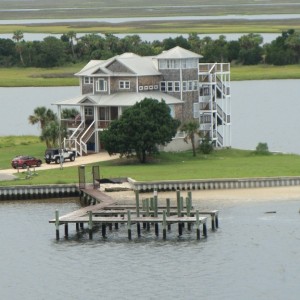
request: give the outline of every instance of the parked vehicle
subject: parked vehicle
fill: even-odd
[[[49,164],[52,162],[56,162],[54,163],[59,164],[61,161],[62,158],[62,161],[68,160],[73,161],[75,160],[76,152],[71,150],[66,149],[52,148],[45,150],[45,161],[48,165]]]
[[[12,167],[16,169],[17,168],[22,168],[24,169],[28,167],[37,166],[37,167],[41,166],[42,162],[42,160],[31,156],[18,156],[14,158],[13,158],[11,162]]]

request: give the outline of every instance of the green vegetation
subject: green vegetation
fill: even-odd
[[[148,181],[155,180],[196,179],[219,178],[235,178],[258,177],[289,176],[299,176],[300,155],[282,154],[261,155],[255,154],[255,151],[231,149],[225,149],[212,152],[209,156],[199,153],[194,157],[191,151],[176,153],[162,153],[156,156],[146,164],[141,164],[136,160],[123,158],[99,163],[101,172],[101,177],[105,178],[122,177],[130,177],[136,180],[144,180]],[[4,139],[0,138],[1,147],[0,150],[0,169],[9,168],[10,161],[13,156],[17,154],[32,154],[38,157],[43,158],[45,146],[34,137],[6,137],[7,146],[4,146]],[[78,180],[78,167],[66,167],[62,170],[56,169],[41,171],[37,168],[36,171],[38,175],[29,180],[1,181],[0,185],[25,185],[76,183]],[[25,178],[22,169],[19,174],[20,178]],[[91,176],[91,172],[87,172],[87,176]],[[22,141],[29,144],[24,146]],[[91,178],[87,178],[87,181],[91,180]],[[87,166],[87,169],[92,167]]]
[[[42,158],[45,148],[45,144],[40,141],[39,137],[35,136],[4,136],[0,138],[0,169],[7,169],[12,167],[10,165],[12,158],[18,155],[29,155],[36,156]]]
[[[298,63],[297,65],[279,66],[265,65],[245,66],[231,65],[231,81],[252,80],[260,80],[283,79],[300,79],[300,66]]]
[[[53,68],[15,68],[0,68],[0,87],[28,87],[33,86],[37,87],[42,86],[77,86],[79,83],[77,78],[75,78],[74,73],[78,72],[82,68],[84,64],[77,64],[68,66]]]
[[[136,156],[141,163],[146,163],[150,156],[159,152],[157,146],[158,145],[165,145],[170,142],[175,135],[180,124],[179,120],[175,119],[171,116],[169,106],[163,101],[159,101],[155,99],[145,98],[143,100],[126,109],[119,119],[114,120],[107,129],[101,133],[101,139],[105,148],[110,155],[119,153],[123,157],[129,157]]]

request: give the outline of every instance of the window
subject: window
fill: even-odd
[[[159,60],[159,69],[179,69],[180,67],[180,60],[176,59],[166,59],[164,60]]]
[[[179,81],[175,81],[174,84],[174,92],[180,92],[180,82]]]
[[[130,89],[130,81],[119,81],[119,89]]]
[[[84,84],[92,84],[93,82],[93,77],[84,77]]]
[[[167,82],[163,81],[161,82],[160,83],[160,90],[164,92],[166,91],[166,83]]]
[[[193,82],[193,90],[198,90],[198,82],[199,81],[195,80]]]
[[[192,91],[193,89],[193,81],[188,81],[188,91]]]
[[[88,116],[93,116],[93,107],[85,107],[84,111],[85,109],[85,115]]]
[[[97,79],[96,86],[96,91],[107,91],[107,81],[103,79],[99,79],[98,81]]]
[[[183,81],[182,84],[182,91],[187,91],[187,81]]]
[[[199,118],[199,110],[200,108],[199,103],[193,103],[193,117],[195,118]]]
[[[172,92],[173,90],[173,82],[172,81],[168,81],[167,84],[167,90],[168,92]]]

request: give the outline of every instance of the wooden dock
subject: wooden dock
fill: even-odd
[[[91,187],[81,189],[81,196],[93,199],[93,204],[59,217],[59,211],[55,211],[55,219],[50,220],[49,223],[54,223],[56,227],[56,238],[58,241],[60,237],[59,226],[64,225],[64,229],[65,237],[68,238],[68,224],[76,224],[76,231],[84,229],[84,225],[88,226],[89,239],[92,239],[95,228],[102,227],[102,238],[107,238],[107,226],[111,231],[114,225],[115,230],[118,230],[120,225],[127,226],[128,239],[132,240],[132,225],[136,224],[136,233],[139,238],[142,233],[142,227],[145,231],[149,231],[152,225],[155,229],[155,235],[159,237],[159,226],[162,226],[163,239],[167,239],[167,232],[171,230],[171,225],[177,224],[178,228],[178,234],[180,237],[183,233],[183,228],[186,226],[189,231],[195,230],[197,239],[199,240],[202,232],[203,237],[207,237],[207,221],[209,216],[211,219],[211,228],[214,232],[219,226],[217,210],[207,211],[201,211],[193,209],[191,193],[186,199],[186,205],[183,205],[183,199],[180,195],[180,191],[176,191],[177,201],[177,205],[170,206],[170,199],[166,199],[166,205],[158,205],[158,201],[157,192],[152,199],[144,199],[140,204],[139,194],[136,190],[136,205],[122,205],[106,194],[98,190]]]

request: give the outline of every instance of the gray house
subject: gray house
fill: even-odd
[[[75,149],[79,155],[85,155],[88,151],[99,152],[104,148],[101,142],[101,132],[107,128],[112,120],[118,119],[125,109],[146,98],[151,98],[165,101],[169,106],[173,117],[183,121],[194,119],[199,120],[199,129],[202,138],[209,137],[217,147],[230,146],[230,64],[199,64],[200,55],[179,47],[175,47],[156,56],[142,57],[132,53],[125,53],[106,60],[92,60],[80,71],[74,75],[79,78],[81,93],[78,97],[57,102],[59,120],[67,125],[69,136],[64,142],[64,147]],[[80,113],[74,120],[65,120],[61,118],[61,110],[67,107],[77,107]],[[167,148],[174,150],[179,150],[183,148],[184,133],[179,132]]]

